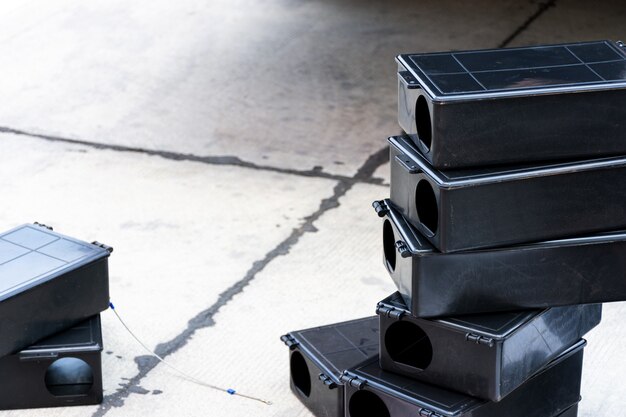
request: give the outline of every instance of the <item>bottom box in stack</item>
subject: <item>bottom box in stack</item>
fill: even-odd
[[[340,417],[344,415],[344,388],[339,379],[343,371],[357,365],[369,358],[378,358],[378,318],[375,316],[361,319],[293,332],[281,337],[282,341],[290,348],[290,385],[294,394],[318,417]]]
[[[395,374],[381,370],[376,357],[344,373],[341,378],[345,385],[345,417],[390,417],[413,416],[444,417],[535,417],[577,416],[575,407],[580,400],[581,379],[584,347],[587,343],[582,339],[502,400],[498,402],[482,400],[420,382]]]
[[[102,342],[100,316],[96,315],[76,326],[47,338],[19,352],[0,358],[0,409],[14,409],[99,404],[103,400],[101,362]]]
[[[539,371],[500,402],[492,402],[445,389],[382,370],[379,365],[378,348],[378,319],[373,317],[293,332],[281,338],[290,349],[290,379],[292,391],[316,417],[401,417],[407,415],[435,417],[576,417],[580,393],[584,340],[580,340]]]

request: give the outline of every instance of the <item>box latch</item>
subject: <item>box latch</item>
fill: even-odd
[[[399,79],[404,83],[407,88],[412,89],[416,88],[420,88],[420,86],[418,81],[411,73],[411,72],[405,70],[403,71],[399,71],[398,74]]]
[[[430,410],[426,409],[423,408],[422,410],[421,408],[418,415],[422,417],[442,417],[441,415],[434,412]]]
[[[467,333],[465,338],[466,340],[467,341],[482,345],[487,345],[485,346],[493,347],[495,343],[493,339],[478,335],[470,333]]]
[[[419,166],[410,158],[404,154],[400,153],[395,158],[401,166],[407,170],[410,174],[413,174],[419,172]]]
[[[299,342],[294,339],[290,334],[286,334],[288,335],[284,335],[280,338],[284,343],[284,344],[292,350],[296,348],[299,344]]]
[[[320,373],[318,377],[320,381],[330,389],[334,389],[337,388],[337,385],[330,377],[323,373]]]
[[[411,252],[409,248],[405,242],[400,240],[395,243],[395,246],[402,258],[406,258],[411,256]]]
[[[99,247],[104,249],[110,253],[114,252],[113,251],[113,247],[107,245],[103,243],[101,243],[97,241],[93,241],[92,244]]]
[[[34,222],[33,224],[38,226],[41,227],[45,228],[49,230],[53,230],[53,227],[49,226],[46,225],[38,222]]]
[[[352,387],[355,387],[360,390],[366,385],[367,381],[364,380],[353,374],[348,371],[344,371],[340,378],[339,378],[341,382]]]
[[[404,310],[398,309],[392,306],[384,305],[386,304],[379,303],[376,308],[376,314],[394,319],[399,319],[403,317],[406,313]]]
[[[389,212],[389,207],[385,200],[378,200],[380,201],[375,201],[371,204],[379,217],[382,217],[386,216]]]

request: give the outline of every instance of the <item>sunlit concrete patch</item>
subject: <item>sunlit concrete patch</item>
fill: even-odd
[[[171,340],[186,328],[190,319],[217,302],[219,294],[243,277],[256,261],[262,259],[302,224],[303,218],[318,210],[321,200],[333,194],[334,181],[285,175],[232,167],[216,167],[195,163],[170,161],[157,157],[89,149],[78,146],[55,144],[0,133],[0,188],[3,192],[3,209],[0,213],[0,223],[5,230],[22,223],[37,221],[54,226],[56,231],[88,241],[98,240],[114,247],[109,266],[111,297],[118,310],[148,345],[152,347]],[[102,315],[105,350],[103,360],[105,393],[109,395],[137,373],[136,356],[145,354],[107,311]]]
[[[623,381],[626,373],[626,362],[624,358],[624,342],[626,338],[626,327],[623,319],[626,314],[626,303],[609,303],[604,305],[602,323],[585,337],[589,341],[585,353],[583,375],[582,400],[579,410],[579,417],[588,417],[622,415],[626,393],[626,385]]]
[[[272,400],[275,404],[270,407],[195,386],[179,379],[162,366],[157,367],[140,385],[147,390],[157,389],[164,390],[160,396],[131,395],[120,409],[113,408],[107,415],[112,416],[132,415],[150,405],[155,417],[172,415],[177,412],[187,415],[268,416],[311,416],[289,390],[288,350],[279,339],[282,334],[294,330],[372,315],[377,302],[394,291],[394,286],[382,264],[381,223],[369,203],[387,189],[381,186],[357,185],[340,200],[340,207],[327,212],[315,223],[316,233],[304,235],[288,256],[276,260],[258,275],[257,279],[215,317],[215,325],[198,332],[190,343],[170,358],[172,363],[200,378]]]
[[[352,175],[368,156],[378,150],[387,135],[397,133],[395,55],[404,52],[493,47],[503,40],[535,10],[536,4],[528,0],[462,2],[447,0],[385,2],[356,0],[309,2],[293,0],[217,0],[145,1],[101,0],[88,2],[66,0],[56,8],[44,0],[8,1],[3,6],[8,13],[0,14],[0,65],[0,95],[12,105],[0,107],[0,126],[83,140],[203,155],[232,155],[258,164]]]
[[[511,46],[536,44],[559,43],[605,39],[614,40],[626,40],[626,33],[624,29],[624,22],[626,18],[626,2],[612,1],[589,2],[582,0],[558,0],[555,6],[550,8],[536,20],[512,42]]]

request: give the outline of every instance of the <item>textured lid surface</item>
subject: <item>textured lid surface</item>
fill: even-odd
[[[103,248],[62,235],[41,226],[26,224],[4,233],[0,234],[0,301],[54,278],[67,272],[94,261],[109,256],[109,252]]]
[[[467,315],[456,317],[451,317],[440,319],[424,319],[447,327],[451,327],[467,332],[496,339],[503,339],[528,322],[546,310],[524,310],[526,311]],[[399,292],[396,292],[379,303],[381,303],[399,310],[403,310],[410,316],[410,312]]]
[[[378,351],[379,335],[378,316],[371,317],[293,332],[289,334],[299,343],[299,347],[312,360],[331,377],[337,381],[340,374],[345,370],[373,356],[378,357]]]
[[[626,86],[626,56],[617,45],[609,41],[599,41],[569,44],[471,51],[415,54],[404,54],[399,56],[399,60],[419,81],[433,98],[445,99],[454,96],[483,95],[499,93],[536,93],[569,89],[622,88]]]

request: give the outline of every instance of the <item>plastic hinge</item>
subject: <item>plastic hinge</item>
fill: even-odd
[[[622,41],[617,41],[616,43],[618,47],[625,48],[626,48],[626,44]]]
[[[33,224],[47,229],[49,230],[53,230],[53,227],[49,226],[46,225],[38,222],[34,222]]]
[[[376,308],[376,313],[380,315],[388,317],[394,319],[398,319],[402,318],[405,314],[406,312],[402,310],[398,309],[394,307],[379,303]]]
[[[395,244],[395,246],[401,257],[405,258],[410,257],[411,253],[408,247],[404,241],[398,240]]]
[[[420,409],[418,415],[424,417],[442,417],[441,415],[434,412],[430,410],[426,409]]]
[[[378,200],[380,201],[375,201],[372,203],[372,207],[374,208],[376,212],[379,217],[383,217],[389,213],[389,208],[387,204],[384,200]]]
[[[404,81],[408,89],[416,88],[420,88],[418,81],[410,72],[405,70],[406,71],[399,71],[398,74]]]
[[[344,371],[342,375],[340,377],[340,381],[349,386],[354,387],[360,390],[366,385],[367,381],[361,379],[357,376],[352,374],[347,371]]]
[[[418,165],[412,160],[404,154],[399,153],[395,158],[400,164],[402,166],[411,174],[418,173],[420,170]]]
[[[284,343],[284,344],[292,350],[296,348],[299,344],[291,335],[287,334],[288,335],[284,335],[280,338]]]
[[[470,333],[467,333],[465,338],[467,342],[468,341],[473,342],[477,344],[485,345],[491,347],[495,346],[494,345],[494,339],[485,337]]]
[[[337,386],[337,384],[329,377],[323,373],[320,373],[318,377],[320,381],[330,389],[335,389]]]
[[[113,248],[112,247],[105,244],[101,243],[97,241],[93,241],[92,244],[99,247],[104,249],[111,253],[113,252]]]

